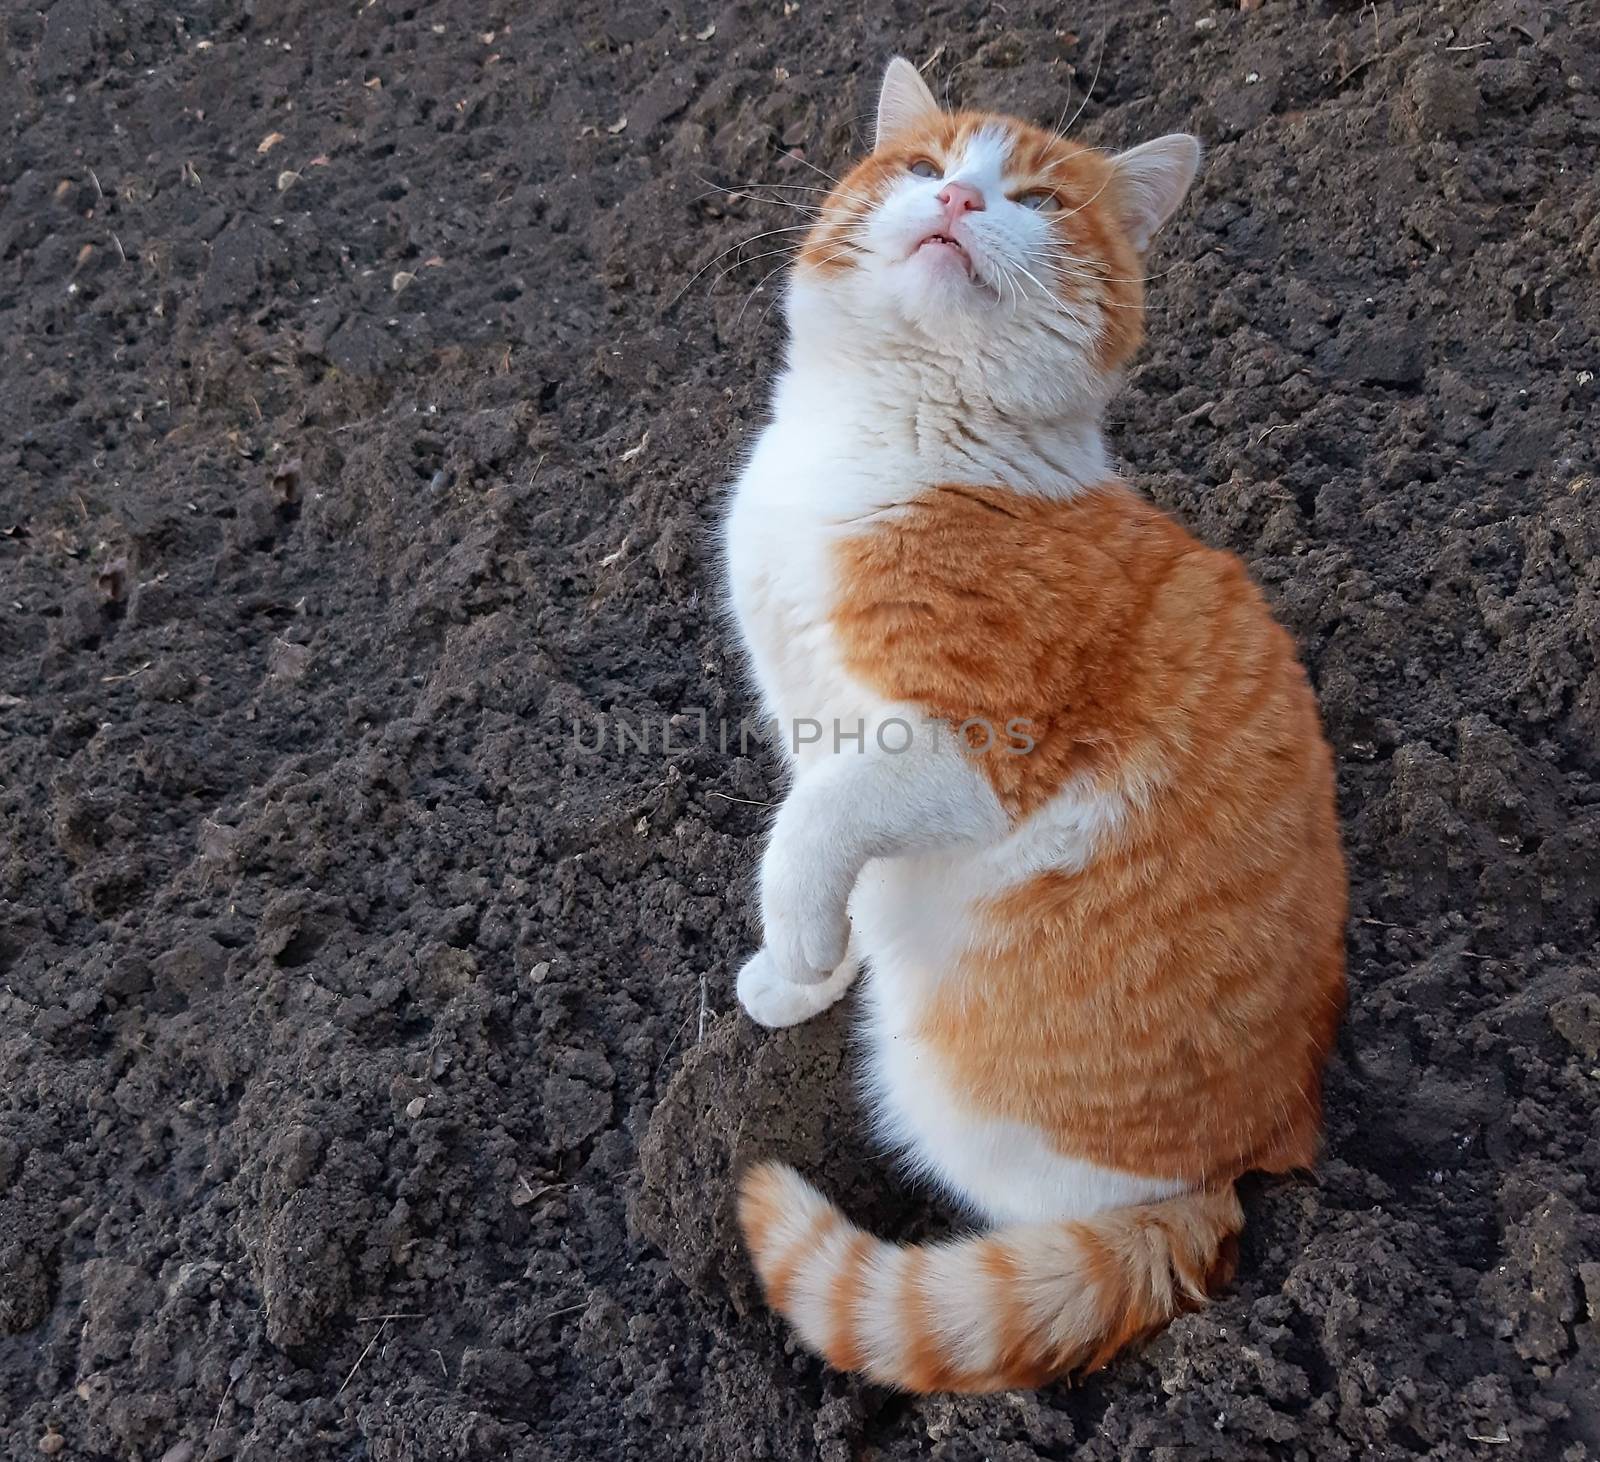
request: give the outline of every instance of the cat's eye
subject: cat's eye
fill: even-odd
[[[1059,211],[1062,205],[1058,197],[1051,190],[1034,190],[1019,195],[1016,200],[1021,206],[1043,213],[1053,213]]]
[[[910,163],[909,170],[911,174],[920,178],[933,179],[941,176],[939,168],[929,160],[922,157]]]

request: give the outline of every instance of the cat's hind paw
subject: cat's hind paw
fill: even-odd
[[[782,1028],[802,1022],[822,1012],[843,996],[859,972],[859,961],[849,956],[821,982],[798,983],[781,973],[770,951],[764,947],[748,960],[738,973],[736,988],[738,1002],[753,1021],[768,1028]]]

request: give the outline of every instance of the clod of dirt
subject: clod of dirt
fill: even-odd
[[[615,1082],[614,1070],[599,1052],[579,1049],[564,1051],[557,1058],[556,1069],[546,1078],[543,1088],[543,1110],[546,1129],[552,1147],[558,1151],[574,1149],[608,1125],[613,1111],[612,1089]]]
[[[1580,1293],[1580,1256],[1600,1235],[1600,1224],[1582,1215],[1568,1198],[1553,1193],[1526,1217],[1506,1230],[1503,1261],[1482,1282],[1481,1292],[1487,1305],[1501,1317],[1497,1327],[1524,1359],[1554,1366],[1572,1351],[1575,1341],[1571,1327],[1580,1319],[1592,1322],[1587,1293]]]
[[[274,639],[269,651],[268,662],[268,676],[272,681],[291,684],[304,678],[312,662],[312,652],[310,646],[281,639]]]
[[[638,1234],[666,1254],[677,1276],[694,1288],[728,1293],[740,1314],[758,1308],[761,1296],[744,1255],[736,1218],[737,1176],[751,1162],[772,1157],[787,1160],[815,1179],[825,1174],[837,1183],[841,1148],[848,1154],[850,1134],[863,1134],[863,1112],[856,1099],[850,1062],[848,1017],[838,1008],[794,1030],[765,1033],[737,1013],[719,1019],[687,1056],[653,1114],[640,1150],[641,1186],[630,1207],[630,1224]],[[883,1201],[883,1173],[858,1153],[854,1184],[833,1192],[859,1222],[868,1223]]]
[[[1401,136],[1412,142],[1424,142],[1437,138],[1457,138],[1470,136],[1476,132],[1481,98],[1478,85],[1471,72],[1445,61],[1429,59],[1420,62],[1409,72],[1395,111],[1396,123]]]
[[[49,1307],[49,1282],[45,1263],[39,1254],[15,1241],[0,1246],[0,1334],[19,1334],[31,1329],[45,1317]]]
[[[278,464],[273,470],[270,479],[270,487],[273,495],[280,506],[293,506],[299,504],[303,495],[302,478],[303,467],[300,458],[293,458]]]
[[[327,1225],[328,1211],[316,1193],[304,1189],[294,1193],[270,1222],[261,1261],[260,1286],[265,1303],[267,1335],[274,1345],[285,1348],[309,1344],[320,1338],[331,1319],[346,1312],[351,1291],[350,1267],[340,1234]]]
[[[99,1370],[127,1358],[141,1329],[156,1306],[157,1288],[141,1269],[110,1259],[93,1259],[84,1265],[83,1332],[78,1366],[85,1372]]]
[[[103,565],[96,571],[95,586],[103,602],[109,605],[120,605],[127,598],[129,581],[127,559],[119,558]]]
[[[512,1350],[496,1347],[470,1348],[462,1353],[460,1364],[460,1383],[475,1392],[494,1398],[503,1404],[516,1403],[528,1395],[534,1379],[533,1368]]]
[[[1591,1060],[1600,1059],[1600,993],[1582,991],[1559,1000],[1550,1007],[1550,1021],[1559,1034],[1584,1056]]]
[[[142,700],[168,703],[182,700],[194,687],[195,677],[187,668],[169,659],[152,663],[137,679],[136,693]]]
[[[182,612],[183,603],[182,594],[163,580],[158,579],[141,583],[135,586],[130,594],[126,624],[129,629],[147,629],[171,619]]]

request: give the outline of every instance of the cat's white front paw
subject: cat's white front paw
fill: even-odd
[[[830,1007],[846,992],[859,970],[859,961],[849,957],[819,982],[798,983],[781,974],[769,949],[764,947],[748,960],[738,973],[736,987],[738,1002],[753,1021],[768,1028],[781,1028],[802,1022]]]
[[[793,983],[825,982],[845,959],[850,931],[847,904],[850,887],[819,861],[795,859],[776,837],[764,858],[761,879],[761,902],[765,945],[780,972]]]

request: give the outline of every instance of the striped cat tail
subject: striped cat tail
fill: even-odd
[[[1201,1305],[1231,1279],[1243,1213],[1232,1187],[1104,1212],[1084,1221],[1007,1227],[986,1235],[920,1246],[890,1245],[862,1231],[791,1167],[768,1162],[751,1169],[742,1180],[738,1218],[769,1303],[788,1320],[806,1345],[837,1369],[860,1372],[877,1383],[913,1392],[985,1392],[1037,1386],[1061,1374],[1098,1369],[1126,1346]]]

